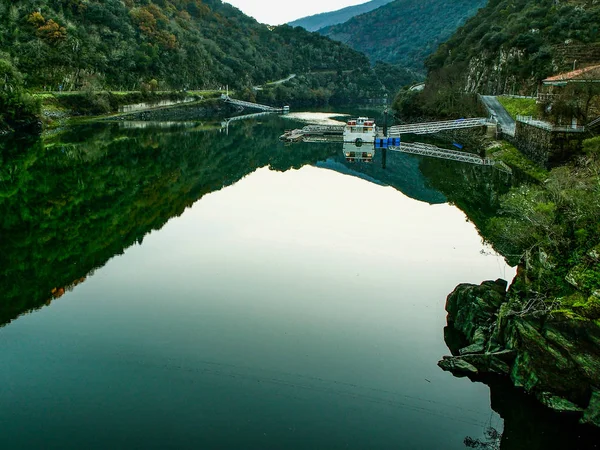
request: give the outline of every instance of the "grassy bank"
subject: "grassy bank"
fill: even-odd
[[[518,115],[523,116],[531,116],[534,118],[539,118],[539,112],[538,107],[536,103],[536,99],[532,98],[519,98],[503,96],[499,96],[498,100],[511,116],[514,120]]]
[[[542,182],[547,179],[549,172],[543,168],[538,166],[521,152],[513,145],[505,141],[495,141],[492,146],[489,147],[486,152],[488,156],[501,161],[508,165],[510,167],[519,170],[537,181]]]

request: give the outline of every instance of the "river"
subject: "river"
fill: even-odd
[[[483,439],[491,427],[502,433],[503,421],[491,408],[489,387],[442,372],[435,363],[449,352],[444,341],[445,298],[458,283],[500,278],[512,279],[515,271],[483,241],[475,225],[457,205],[484,214],[510,185],[509,177],[492,169],[389,152],[384,165],[379,152],[372,162],[346,162],[341,144],[282,144],[277,137],[299,123],[275,116],[232,123],[224,130],[218,124],[194,122],[166,127],[102,124],[74,127],[36,141],[15,141],[4,144],[0,177],[0,284],[2,291],[0,341],[0,448],[7,449],[203,448],[232,449],[465,449],[464,438]]]

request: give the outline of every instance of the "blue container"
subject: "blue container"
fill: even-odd
[[[388,146],[388,139],[384,138],[376,138],[375,141],[375,148],[387,148]]]
[[[387,139],[387,145],[390,146],[399,146],[401,142],[401,139],[398,137],[391,137]]]

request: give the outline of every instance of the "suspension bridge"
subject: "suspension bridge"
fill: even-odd
[[[388,137],[398,137],[403,134],[415,134],[420,135],[436,133],[441,131],[463,129],[474,128],[487,125],[489,120],[485,118],[466,118],[468,119],[463,119],[444,121],[417,123],[392,126],[388,128]]]
[[[222,94],[221,98],[224,102],[243,108],[255,109],[260,110],[264,112],[270,112],[274,113],[281,112],[285,112],[289,111],[289,107],[287,106],[280,108],[278,108],[266,105],[250,102],[245,101],[232,98],[227,94]]]

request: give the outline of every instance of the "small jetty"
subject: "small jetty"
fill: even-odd
[[[324,141],[331,137],[337,137],[341,138],[343,135],[344,125],[308,125],[300,129],[287,130],[284,134],[280,136],[280,140],[290,142],[311,141],[315,138],[322,138],[318,141]],[[340,138],[335,140],[341,140]]]

